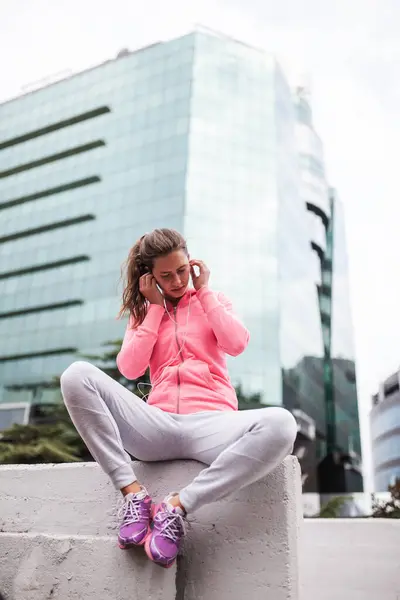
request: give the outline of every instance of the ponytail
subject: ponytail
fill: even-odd
[[[135,243],[131,249],[125,264],[125,277],[126,279],[122,296],[122,305],[117,318],[120,318],[128,312],[133,319],[133,327],[136,328],[142,323],[146,315],[147,309],[147,301],[141,293],[139,288],[140,284],[140,277],[144,274],[146,267],[141,261],[140,252],[140,248],[144,236]]]

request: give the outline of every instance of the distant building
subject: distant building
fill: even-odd
[[[387,491],[389,485],[394,483],[396,478],[400,479],[400,388],[399,384],[400,376],[399,371],[397,371],[380,384],[378,393],[373,396],[373,407],[370,414],[370,420],[372,443],[372,453],[374,477],[374,488],[376,492],[382,492]]]

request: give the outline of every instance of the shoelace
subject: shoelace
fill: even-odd
[[[186,535],[186,525],[184,517],[178,513],[172,513],[165,511],[161,511],[155,516],[155,520],[160,527],[160,531],[165,537],[169,539],[173,542],[177,542],[181,534]]]
[[[126,524],[131,524],[136,523],[140,520],[141,514],[141,504],[142,500],[135,499],[131,497],[127,500],[124,500],[119,510],[118,514],[118,518]]]

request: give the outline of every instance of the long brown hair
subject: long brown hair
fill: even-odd
[[[140,277],[147,271],[151,272],[156,258],[167,255],[173,251],[184,250],[187,254],[187,247],[186,242],[182,235],[175,230],[163,228],[164,229],[156,229],[151,232],[144,235],[137,241],[131,249],[127,259],[122,268],[122,274],[124,277],[124,288],[122,296],[122,305],[118,317],[119,318],[128,313],[133,317],[133,327],[139,326],[143,321],[146,315],[147,309],[147,301],[141,293],[139,289]]]

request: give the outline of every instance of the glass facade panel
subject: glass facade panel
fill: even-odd
[[[332,290],[332,304],[331,353],[333,368],[333,391],[336,410],[336,433],[338,446],[346,451],[354,451],[361,456],[361,448],[357,388],[354,343],[350,297],[347,247],[343,206],[332,189],[334,223],[333,230],[333,267]]]
[[[400,428],[400,402],[391,406],[385,407],[385,409],[380,411],[374,411],[374,416],[372,422],[372,437],[375,438],[391,430],[391,429]]]
[[[378,444],[376,446],[374,453],[374,462],[376,468],[383,463],[390,461],[396,460],[400,461],[400,435],[393,435],[395,436],[384,439]]]
[[[3,404],[2,407],[0,404],[0,431],[1,431],[10,427],[14,424],[26,424],[26,416],[28,405],[17,405],[15,402],[15,406],[8,404],[7,406]]]

